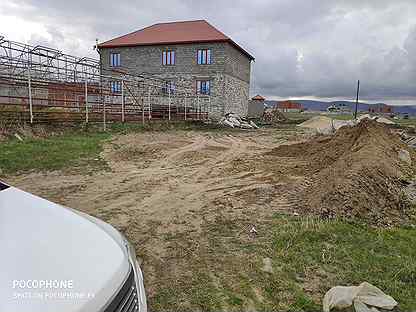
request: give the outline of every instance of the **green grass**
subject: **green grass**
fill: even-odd
[[[3,173],[9,174],[10,173],[37,170],[55,170],[69,167],[71,168],[88,165],[93,167],[102,166],[104,161],[99,158],[99,154],[102,150],[102,143],[111,136],[109,133],[98,132],[92,133],[73,132],[46,138],[31,138],[20,141],[16,139],[12,139],[5,142],[1,142],[0,157],[0,167]]]
[[[274,262],[279,264],[281,270],[293,283],[293,277],[299,274],[316,278],[315,285],[321,294],[326,290],[335,285],[357,285],[364,281],[372,283],[394,297],[400,304],[401,310],[414,310],[416,306],[416,251],[414,247],[416,243],[416,230],[412,228],[380,229],[372,228],[366,225],[352,224],[339,221],[323,222],[315,219],[303,220],[277,216],[274,223],[273,236],[273,256]]]
[[[219,128],[215,125],[206,125],[200,122],[163,122],[142,123],[116,123],[108,124],[105,133],[102,129],[102,125],[96,124],[92,124],[87,127],[78,125],[73,127],[54,127],[42,128],[36,125],[32,128],[26,127],[24,131],[33,133],[34,135],[27,137],[22,133],[23,141],[18,140],[14,135],[4,141],[0,141],[0,173],[7,174],[37,170],[55,170],[68,168],[77,169],[81,172],[89,172],[80,167],[95,169],[105,167],[105,162],[99,156],[104,142],[109,139],[115,134],[125,134],[137,132],[152,131],[190,130],[199,131],[230,131],[229,129]],[[51,134],[46,137],[37,137],[38,131],[43,136],[47,133]],[[19,129],[8,131],[12,134],[19,133]]]
[[[395,122],[402,126],[411,126],[416,127],[416,119],[415,117],[411,117],[408,119],[404,119],[402,118],[393,120],[395,121]]]
[[[378,287],[398,301],[400,310],[407,311],[416,309],[416,242],[416,228],[377,229],[361,224],[349,223],[342,221],[324,221],[313,218],[303,218],[278,215],[262,224],[256,224],[259,234],[256,238],[251,240],[243,233],[247,228],[245,221],[231,220],[222,215],[214,221],[206,223],[199,238],[192,238],[188,235],[171,237],[172,247],[181,257],[169,256],[170,261],[182,263],[187,272],[185,276],[171,275],[168,264],[161,262],[160,274],[156,277],[159,283],[154,295],[148,299],[153,311],[174,310],[241,311],[253,308],[259,311],[322,311],[322,299],[327,290],[336,285],[357,285],[366,281]],[[273,273],[261,271],[264,256],[272,259]],[[168,283],[170,291],[165,289]]]

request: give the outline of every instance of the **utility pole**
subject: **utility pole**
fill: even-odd
[[[357,119],[358,106],[359,96],[360,84],[360,80],[358,80],[357,85],[356,101],[355,109],[354,114],[354,119]]]

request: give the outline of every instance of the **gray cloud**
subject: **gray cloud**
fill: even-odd
[[[96,37],[103,41],[157,22],[205,18],[243,46],[257,58],[253,65],[252,84],[252,93],[260,93],[269,97],[353,98],[357,78],[362,81],[362,95],[364,99],[396,100],[405,99],[416,99],[416,1],[364,0],[323,0],[319,1],[301,0],[283,0],[233,1],[215,0],[199,2],[190,0],[152,1],[123,0],[119,1],[103,0],[99,1],[18,0],[11,3],[0,4],[0,16],[11,15],[42,24],[47,33],[31,34],[30,42],[50,45],[70,53],[94,56],[92,49]]]

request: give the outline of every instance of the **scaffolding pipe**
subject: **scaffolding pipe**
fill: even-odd
[[[208,119],[208,114],[210,113],[211,109],[211,98],[209,95],[208,100],[208,112],[207,110],[206,114],[207,112],[206,119]]]
[[[197,96],[197,120],[201,119],[200,118],[200,104],[199,93]]]
[[[25,93],[23,97],[17,93],[9,98],[14,99],[25,99],[21,104],[30,114],[30,122],[48,122],[58,119],[54,114],[47,116],[48,111],[42,112],[42,116],[37,114],[36,107],[59,107],[65,109],[60,120],[66,119],[70,120],[102,123],[105,131],[107,121],[134,121],[146,120],[145,111],[147,109],[149,122],[152,118],[166,118],[166,110],[168,110],[169,120],[173,120],[177,118],[188,120],[206,118],[207,103],[211,107],[209,95],[207,100],[205,94],[201,98],[200,89],[196,95],[195,90],[184,86],[176,87],[168,83],[169,103],[152,107],[155,102],[159,103],[159,97],[166,99],[166,92],[160,95],[160,89],[166,89],[166,81],[160,78],[152,77],[146,74],[130,74],[126,71],[120,72],[107,70],[100,61],[86,58],[81,58],[64,54],[58,50],[40,46],[32,46],[7,40],[0,40],[0,65],[6,68],[0,74],[0,87],[22,89]],[[110,82],[119,81],[121,89],[119,93],[114,93],[111,87]],[[85,117],[82,112],[80,99],[85,93]],[[142,115],[138,109],[142,106]],[[0,106],[9,105],[3,102]],[[48,96],[39,96],[46,93]],[[185,96],[184,102],[180,99]],[[146,102],[146,91],[148,95]]]
[[[142,106],[141,104],[142,110],[142,124],[144,124],[145,118],[145,102],[143,98],[142,101]],[[140,84],[138,82],[138,88],[140,88]]]
[[[125,120],[125,110],[124,93],[124,80],[122,80],[121,83],[121,111],[122,121],[124,124]]]
[[[168,118],[170,122],[171,118],[171,91],[170,84],[167,86],[169,87],[168,92],[169,101],[168,104]]]
[[[88,91],[87,80],[85,80],[85,120],[87,124],[89,120],[88,111]]]
[[[106,131],[106,110],[105,99],[103,94],[103,90],[102,81],[100,81],[100,90],[102,103],[103,117],[103,130]]]
[[[32,97],[31,80],[31,71],[29,65],[28,66],[28,88],[29,102],[30,120],[31,125],[33,122],[33,108]]]
[[[186,122],[187,118],[187,94],[185,94],[184,103],[184,119]]]
[[[149,109],[148,114],[148,118],[150,121],[151,117],[151,87],[149,84],[148,91],[148,105]]]

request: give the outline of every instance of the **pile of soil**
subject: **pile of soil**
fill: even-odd
[[[306,212],[316,213],[325,217],[342,217],[363,219],[371,223],[379,225],[388,225],[401,223],[409,219],[411,214],[410,203],[406,198],[403,191],[409,180],[415,173],[415,165],[416,157],[415,152],[401,142],[398,136],[391,133],[385,125],[366,119],[353,127],[341,127],[333,137],[320,137],[308,142],[285,146],[281,146],[273,150],[271,154],[276,156],[295,157],[305,160],[307,164],[305,168],[306,176],[312,180],[310,186],[302,191],[302,206],[298,208]],[[411,164],[399,158],[399,151],[407,150],[412,160]]]

